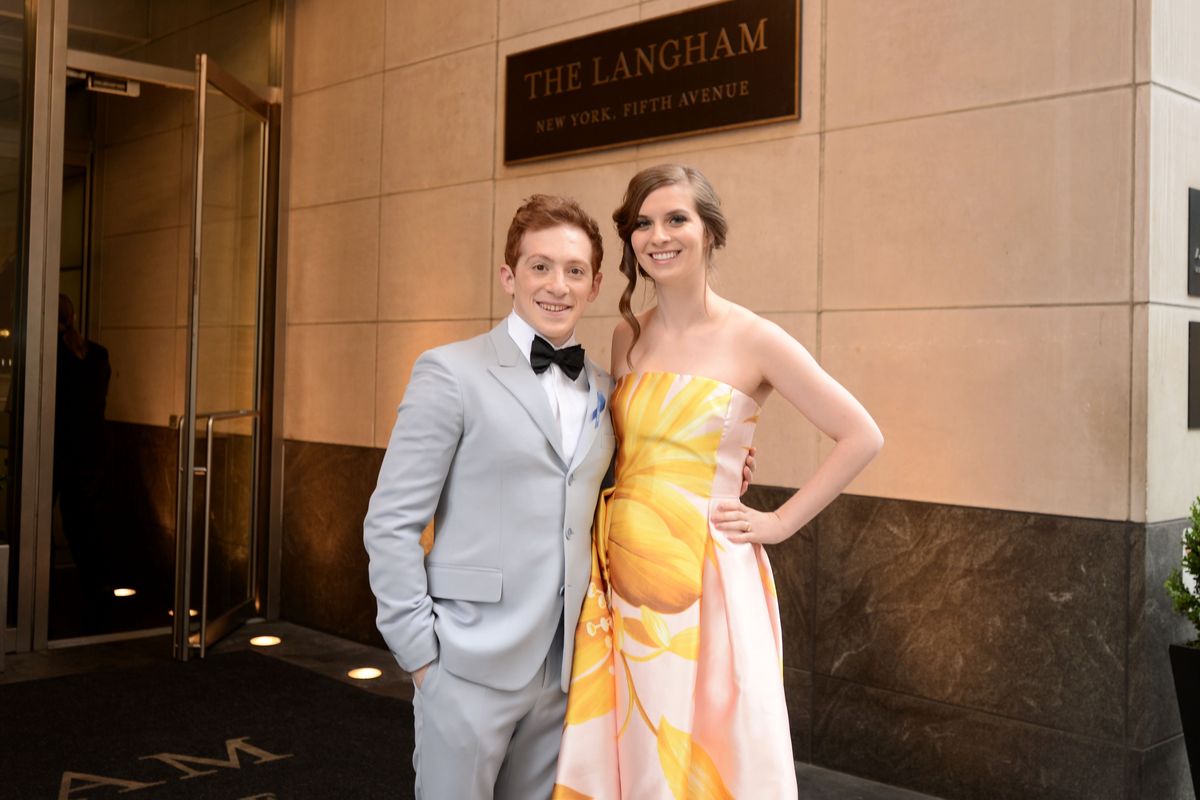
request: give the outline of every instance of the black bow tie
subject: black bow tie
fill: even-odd
[[[535,335],[531,346],[530,357],[530,363],[535,373],[540,374],[546,370],[552,363],[557,364],[567,377],[573,381],[579,376],[584,364],[584,350],[579,344],[557,350],[547,341],[543,338]]]

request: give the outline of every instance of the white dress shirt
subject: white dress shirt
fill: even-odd
[[[582,370],[574,381],[567,377],[557,364],[552,364],[543,372],[536,375],[545,393],[554,416],[560,427],[563,454],[568,464],[572,462],[583,424],[587,405],[589,387],[586,368]],[[537,333],[534,328],[513,311],[507,319],[507,327],[510,336],[528,363],[534,337]],[[577,343],[573,334],[562,347],[568,347]]]

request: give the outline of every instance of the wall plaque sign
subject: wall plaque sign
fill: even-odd
[[[1189,188],[1188,219],[1188,294],[1192,296],[1200,296],[1200,190],[1193,188]]]
[[[1188,373],[1188,429],[1200,429],[1200,322],[1189,321]]]
[[[506,56],[504,156],[506,164],[799,117],[800,0],[732,0],[620,27]]]

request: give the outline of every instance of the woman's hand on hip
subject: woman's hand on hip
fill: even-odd
[[[723,500],[716,504],[712,511],[710,518],[715,528],[723,533],[731,542],[742,543],[775,544],[783,541],[792,535],[793,531],[788,530],[775,512],[761,512],[751,508],[737,500]]]

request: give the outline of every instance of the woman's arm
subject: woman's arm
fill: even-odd
[[[763,378],[823,433],[835,441],[835,446],[803,487],[773,513],[758,512],[737,501],[719,503],[712,516],[713,522],[731,541],[773,544],[784,540],[810,521],[847,487],[883,446],[883,437],[875,422],[859,402],[824,370],[801,344],[772,322],[756,318],[753,333],[745,338],[760,366]]]

